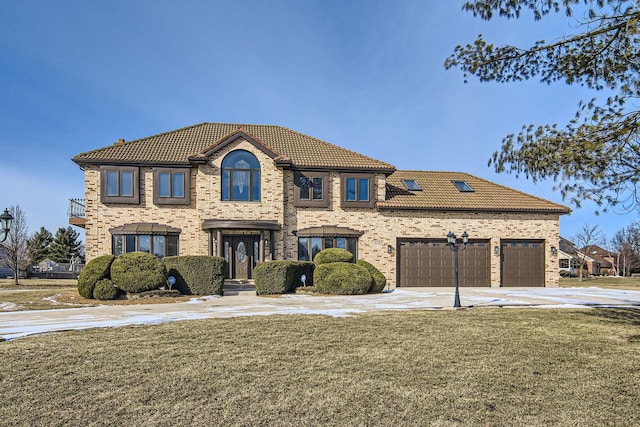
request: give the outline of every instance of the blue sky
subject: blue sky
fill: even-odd
[[[206,121],[281,125],[393,164],[399,169],[464,171],[560,203],[565,203],[551,182],[536,183],[507,174],[496,174],[486,163],[505,135],[519,130],[523,124],[565,123],[574,115],[578,101],[595,95],[579,87],[543,84],[533,81],[516,84],[479,83],[472,78],[466,85],[459,70],[445,70],[442,64],[457,44],[471,43],[480,32],[491,42],[527,45],[540,38],[549,40],[578,31],[561,15],[536,23],[528,15],[516,21],[497,19],[486,23],[461,10],[462,1],[379,0],[253,0],[217,1],[129,0],[91,1],[69,0],[0,1],[0,208],[18,204],[25,212],[32,232],[43,226],[53,232],[68,225],[66,214],[69,197],[83,197],[83,173],[70,159],[77,153],[109,145],[121,138],[131,140]],[[561,219],[561,235],[572,238],[584,224],[598,225],[607,237],[637,219],[637,213],[594,215],[595,206],[588,204]]]

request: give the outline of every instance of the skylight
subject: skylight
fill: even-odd
[[[402,179],[402,181],[408,191],[420,191],[422,190],[418,183],[417,183],[415,179]]]
[[[460,192],[474,192],[473,188],[465,181],[459,180],[455,180],[451,182],[457,187]]]

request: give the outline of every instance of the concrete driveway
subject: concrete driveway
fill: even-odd
[[[8,340],[35,334],[102,327],[151,324],[187,320],[280,314],[312,314],[334,316],[343,316],[374,311],[393,310],[435,310],[452,308],[454,296],[453,288],[402,288],[383,293],[358,296],[340,296],[288,295],[268,297],[257,297],[254,292],[241,292],[235,296],[195,298],[188,302],[181,303],[107,306],[31,311],[0,312],[0,340]],[[625,307],[640,307],[640,291],[633,291],[592,288],[460,288],[460,297],[463,308],[495,307],[517,308],[521,307],[558,308]]]

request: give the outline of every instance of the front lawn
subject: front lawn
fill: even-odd
[[[192,297],[188,296],[143,298],[130,300],[126,299],[105,301],[93,299],[86,299],[79,295],[77,287],[77,280],[73,279],[20,279],[18,287],[14,285],[14,279],[0,279],[0,312],[28,310],[40,310],[105,305],[119,305],[150,304],[188,301]]]
[[[595,276],[597,277],[585,278],[581,281],[577,278],[560,278],[560,287],[595,287],[613,289],[617,289],[640,290],[640,278],[603,276]]]
[[[545,310],[541,309],[475,309],[435,311],[380,312],[345,318],[306,315],[268,316],[179,322],[150,326],[63,332],[0,343],[0,388],[3,398],[0,417],[6,425],[296,425],[639,425],[640,421],[640,309]]]

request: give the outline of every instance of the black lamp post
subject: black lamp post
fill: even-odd
[[[1,216],[0,214],[0,219],[2,231],[5,234],[0,242],[4,242],[7,238],[12,225],[13,217],[9,212],[8,209],[5,209]]]
[[[458,258],[458,251],[466,249],[466,247],[469,241],[469,237],[466,231],[462,234],[462,241],[458,242],[456,235],[450,231],[447,235],[447,244],[454,253],[455,285],[455,290],[454,307],[457,308],[461,307],[459,293],[459,281]]]

